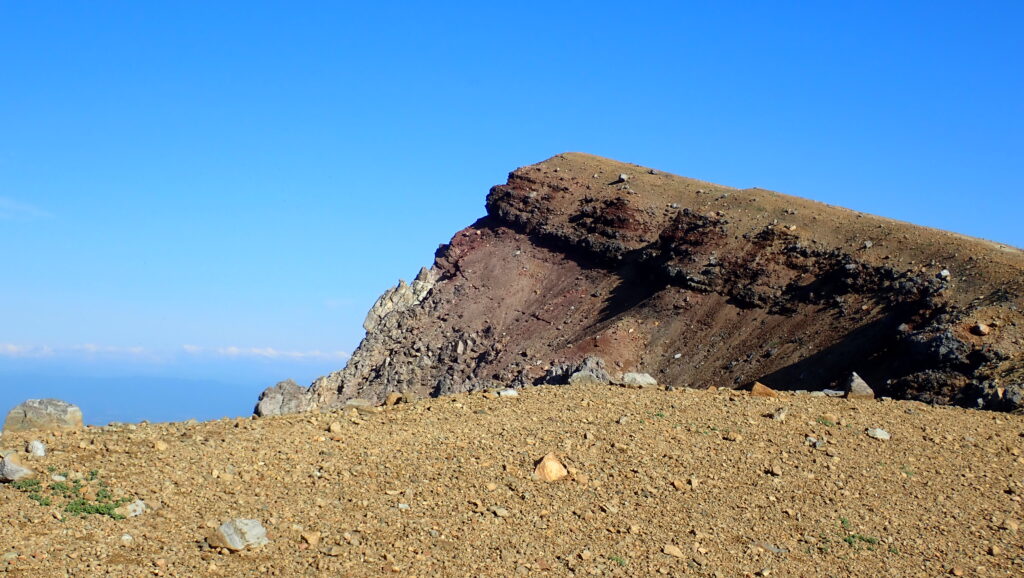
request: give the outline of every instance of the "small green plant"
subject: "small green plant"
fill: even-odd
[[[915,474],[915,472],[907,466],[903,465],[902,467],[901,465],[900,471],[909,478],[912,478]]]
[[[41,506],[51,506],[58,500],[63,503],[63,511],[69,514],[80,516],[95,514],[104,515],[118,520],[125,518],[114,510],[132,500],[128,498],[122,498],[116,499],[106,483],[99,479],[97,470],[92,470],[86,478],[100,488],[96,491],[94,499],[87,499],[81,495],[86,484],[81,480],[54,482],[44,487],[41,481],[35,478],[17,481],[11,484],[12,488],[26,493],[28,498]]]
[[[899,554],[899,550],[894,546],[889,546],[888,551],[891,554],[897,555]]]
[[[31,493],[28,495],[29,499],[36,501],[40,506],[48,506],[52,504],[50,498],[45,497],[37,493]]]
[[[119,507],[129,501],[126,498],[111,502],[91,502],[82,498],[78,498],[70,502],[65,506],[64,511],[73,515],[83,516],[93,514],[105,515],[117,520],[124,519],[124,516],[114,512]]]
[[[666,417],[666,414],[663,412],[657,412],[653,415],[658,418],[662,418]]]
[[[840,523],[843,528],[843,529],[848,531],[851,530],[852,526],[849,520],[845,517],[841,517],[840,519]]]
[[[619,556],[608,556],[608,559],[615,562],[620,566],[626,566],[627,563],[625,559]]]
[[[52,474],[53,473],[56,471],[56,466],[50,465],[46,467],[47,471],[47,472]]]
[[[34,492],[41,488],[41,482],[37,479],[32,478],[23,480],[15,481],[10,485],[15,489],[27,492]]]
[[[827,427],[832,427],[836,424],[830,420],[826,419],[822,417],[818,417],[816,422]]]
[[[873,546],[878,544],[879,540],[876,538],[855,533],[853,533],[844,538],[845,542],[852,547],[856,545],[859,541]]]

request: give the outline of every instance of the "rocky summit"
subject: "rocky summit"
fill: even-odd
[[[584,154],[569,153],[515,171],[486,197],[487,215],[454,236],[410,285],[402,281],[379,299],[365,319],[366,335],[344,369],[318,379],[308,388],[280,385],[261,400],[259,415],[340,408],[353,397],[381,403],[393,392],[412,398],[481,390],[497,385],[523,386],[566,382],[565,366],[599,357],[612,381],[632,373],[648,373],[653,381],[672,386],[742,388],[757,382],[777,391],[848,391],[851,374],[858,375],[856,394],[1001,410],[1019,410],[1024,404],[1024,252],[1016,248],[852,211],[761,189],[735,189]]]
[[[0,449],[0,574],[31,577],[72,576],[1019,576],[1023,574],[1024,416],[936,404],[1012,410],[1022,406],[1021,315],[1024,256],[1020,250],[759,190],[735,190],[585,155],[566,154],[514,172],[488,195],[487,216],[457,234],[413,280],[386,291],[365,318],[366,337],[345,368],[306,387],[284,380],[262,394],[252,418],[81,427],[81,413],[51,402],[34,427],[22,427],[38,403],[11,413]]]

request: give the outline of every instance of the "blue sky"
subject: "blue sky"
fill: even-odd
[[[155,379],[232,384],[250,392],[288,376],[304,382],[340,366],[362,336],[361,319],[380,291],[429,264],[436,246],[483,214],[484,195],[511,170],[565,151],[589,152],[737,187],[758,186],[1023,247],[1024,101],[1024,4],[1017,2],[708,3],[666,2],[461,3],[211,2],[64,2],[57,4],[0,1],[0,241],[5,250],[0,299],[0,405],[53,391],[53,383],[87,383],[79,397],[102,399],[102,379],[138,379],[140,400],[162,395]],[[179,397],[167,406],[188,413],[190,400]]]

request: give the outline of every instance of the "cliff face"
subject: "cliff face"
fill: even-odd
[[[1024,251],[758,189],[733,189],[574,152],[516,170],[487,196],[487,216],[455,235],[411,285],[401,284],[383,295],[366,318],[367,335],[344,369],[316,380],[305,394],[310,408],[335,408],[354,397],[381,401],[392,391],[421,396],[453,393],[504,385],[528,386],[551,378],[563,363],[599,355],[610,373],[647,371],[665,385],[739,387],[758,380],[774,388],[816,390],[833,387],[855,370],[881,395],[996,409],[1014,409],[1024,405]]]

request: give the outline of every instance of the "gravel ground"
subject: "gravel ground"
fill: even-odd
[[[708,576],[1018,576],[1024,574],[1024,540],[1018,526],[1022,519],[1024,416],[891,401],[856,401],[790,394],[768,399],[730,390],[681,390],[556,386],[522,390],[517,398],[475,393],[398,405],[376,413],[328,413],[196,423],[126,424],[62,434],[5,434],[0,447],[20,450],[35,436],[48,443],[48,456],[22,460],[40,472],[43,487],[34,492],[7,484],[0,487],[0,573],[16,576],[258,576],[513,576],[517,575]],[[87,491],[107,490],[112,500],[142,498],[152,510],[121,520],[100,513],[80,516],[64,510],[67,500],[46,487],[61,473]],[[206,538],[220,523],[233,518],[257,519],[265,526],[271,543],[237,552],[209,547]],[[531,479],[537,461],[553,451],[569,469],[570,477],[553,483]],[[882,428],[892,436],[887,442],[867,436],[868,428]]]

